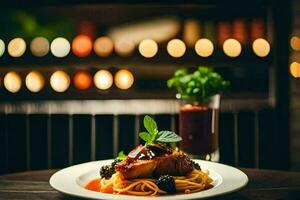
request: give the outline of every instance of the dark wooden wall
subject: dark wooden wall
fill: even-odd
[[[62,168],[71,165],[94,160],[113,158],[118,151],[123,150],[127,152],[140,142],[136,134],[142,129],[142,121],[143,115],[98,115],[76,114],[72,115],[58,114],[49,115],[47,114],[0,114],[0,174],[29,170],[53,168]],[[288,169],[288,163],[284,162],[288,156],[283,153],[287,146],[283,146],[282,142],[283,138],[279,131],[278,126],[279,122],[275,111],[271,109],[263,109],[256,112],[250,111],[241,111],[237,113],[227,112],[222,112],[220,116],[220,162],[236,166],[278,169]],[[162,129],[177,129],[178,115],[160,114],[154,116],[157,121],[158,125]]]

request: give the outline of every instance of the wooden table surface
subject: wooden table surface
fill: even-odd
[[[249,179],[248,185],[240,191],[222,196],[213,198],[215,200],[253,200],[263,200],[270,199],[274,200],[278,199],[300,199],[300,172],[289,172],[253,169],[240,169],[248,175]],[[51,175],[57,171],[55,170],[46,170],[42,171],[33,171],[0,176],[0,199],[6,200],[11,199],[11,200],[18,199],[27,199],[34,200],[38,199],[65,200],[77,200],[81,199],[62,194],[52,189],[48,182]]]

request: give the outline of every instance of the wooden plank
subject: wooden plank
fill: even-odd
[[[69,123],[69,115],[61,114],[54,114],[50,116],[51,142],[51,158],[52,168],[61,168],[65,167],[69,165],[69,128],[70,130]]]
[[[91,160],[91,115],[83,114],[78,114],[73,115],[73,163],[76,164],[86,162]]]
[[[95,115],[96,133],[96,160],[107,159],[113,158],[113,115]]]
[[[7,117],[6,125],[7,133],[7,172],[9,173],[21,171],[25,171],[27,168],[27,143],[26,145],[27,137],[27,126],[26,117],[28,117],[24,114],[8,114]]]
[[[135,115],[119,115],[118,118],[118,125],[119,143],[119,151],[123,150],[126,154],[132,150],[135,146],[134,144],[135,138]]]
[[[33,115],[28,115],[29,122],[29,126],[30,150],[30,169],[33,170],[41,169],[45,169],[47,168],[48,160],[48,136],[47,132],[48,128],[48,115],[42,114],[31,114]]]
[[[4,114],[0,114],[0,127],[3,127],[1,128],[0,129],[0,174],[2,174],[6,173],[7,159],[7,157],[6,152],[7,154],[6,148],[7,150],[6,141],[6,130],[5,126],[6,122],[6,115]]]
[[[287,137],[289,133],[281,133],[278,128],[280,122],[278,121],[277,114],[278,114],[275,110],[271,109],[264,109],[259,112],[259,167],[269,169],[286,169],[289,165],[286,158],[290,155],[285,155],[283,149],[287,148],[286,144],[282,143],[283,137]]]
[[[223,163],[233,165],[234,163],[234,120],[233,113],[225,112],[220,114],[220,119],[219,136],[219,140],[220,158],[220,162]]]
[[[169,114],[158,114],[154,116],[156,122],[158,126],[159,131],[164,130],[171,130],[171,115]]]
[[[244,167],[254,167],[255,163],[255,148],[254,150],[255,145],[254,141],[255,127],[255,116],[254,112],[248,111],[243,111],[238,113],[238,156],[239,166]]]

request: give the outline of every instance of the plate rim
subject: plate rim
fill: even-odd
[[[117,195],[110,194],[100,193],[101,195],[97,192],[87,190],[82,187],[78,185],[77,180],[79,177],[95,169],[90,169],[87,171],[81,173],[76,176],[71,176],[74,181],[72,182],[73,186],[80,190],[80,192],[69,192],[67,188],[62,188],[56,184],[56,180],[61,176],[73,171],[80,167],[84,168],[85,167],[89,168],[97,164],[99,165],[114,161],[112,159],[102,160],[92,161],[84,163],[78,164],[64,168],[56,172],[50,177],[49,182],[50,186],[54,189],[62,193],[67,195],[85,198],[92,199],[99,199],[97,200],[106,199],[137,199],[135,200],[141,199],[145,199],[160,200],[164,199],[165,200],[170,199],[168,200],[191,199],[203,199],[223,195],[237,191],[244,187],[248,184],[249,180],[248,176],[241,170],[232,166],[220,163],[196,159],[191,159],[201,165],[211,165],[218,168],[219,167],[234,171],[239,173],[239,178],[243,181],[234,188],[228,188],[228,185],[224,185],[228,181],[226,175],[223,176],[218,171],[211,169],[217,173],[222,179],[220,185],[214,188],[196,193],[171,195],[163,196],[147,197],[141,196],[121,195],[115,196]],[[217,192],[216,194],[211,192],[217,189]],[[63,181],[70,182],[67,178]],[[220,188],[226,191],[218,191]]]

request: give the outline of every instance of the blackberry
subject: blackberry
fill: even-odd
[[[115,173],[115,169],[110,165],[105,165],[101,167],[100,170],[100,174],[101,178],[104,178],[108,179]]]
[[[164,191],[168,193],[174,194],[175,192],[176,194],[176,186],[175,181],[173,177],[169,175],[163,175],[161,176],[160,176],[156,183],[159,188]]]
[[[115,168],[115,165],[123,160],[120,160],[122,159],[117,158],[115,159],[114,160],[111,164],[112,167]]]
[[[194,161],[192,161],[192,165],[194,169],[201,170],[201,168],[199,164]]]

